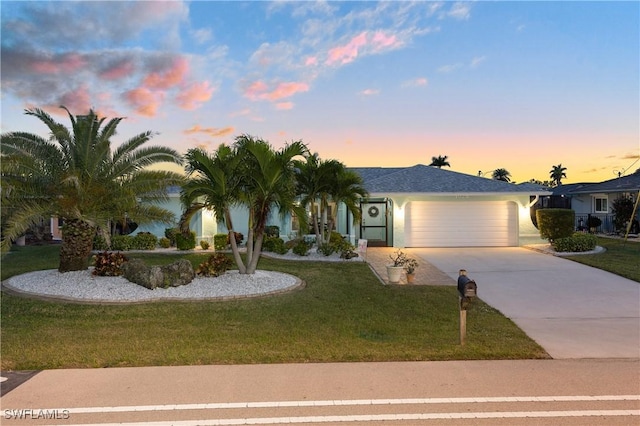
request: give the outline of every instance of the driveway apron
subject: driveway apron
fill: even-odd
[[[469,277],[476,281],[480,298],[512,320],[554,358],[640,358],[640,283],[566,259],[521,248],[483,248],[412,248],[412,253],[423,258],[452,278],[457,280],[460,269],[466,269]],[[468,320],[473,322],[473,314],[470,310]]]

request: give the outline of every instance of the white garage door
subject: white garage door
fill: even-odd
[[[432,247],[517,246],[517,207],[515,203],[503,201],[465,201],[463,202],[410,202],[405,209],[405,247]]]

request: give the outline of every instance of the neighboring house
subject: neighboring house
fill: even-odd
[[[356,224],[343,205],[332,206],[336,220],[336,231],[344,235],[354,244],[359,239],[367,239],[369,246],[422,247],[518,246],[526,244],[544,242],[532,222],[530,210],[540,196],[551,195],[549,191],[539,186],[527,184],[519,185],[422,165],[416,165],[411,167],[391,168],[372,167],[362,168],[350,168],[362,177],[364,186],[371,195],[361,203],[362,221]],[[209,239],[217,233],[227,232],[223,224],[218,224],[212,213],[204,212],[193,218],[191,227],[196,233],[198,239]],[[280,226],[280,236],[285,239],[299,234],[297,223],[289,216],[282,220],[274,213],[267,224]],[[232,213],[235,230],[247,236],[247,211],[239,208]],[[162,206],[174,212],[179,219],[181,212],[178,188],[172,188],[169,194],[171,200]],[[169,225],[158,224],[150,226],[141,226],[134,232],[149,231],[160,237],[164,235],[164,229]]]
[[[624,176],[599,183],[587,183],[567,185],[561,185],[552,189],[553,194],[548,198],[550,203],[561,198],[568,200],[569,205],[564,207],[573,209],[576,214],[576,228],[587,225],[589,216],[598,217],[602,223],[598,228],[598,232],[611,233],[615,232],[614,225],[614,215],[612,211],[613,202],[617,199],[623,197],[629,197],[634,203],[640,194],[640,171],[630,175]],[[636,221],[639,215],[636,211]]]

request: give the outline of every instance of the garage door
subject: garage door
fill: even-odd
[[[465,201],[463,202],[412,202],[407,205],[405,211],[405,247],[432,247],[517,246],[517,207],[515,203],[503,201]]]

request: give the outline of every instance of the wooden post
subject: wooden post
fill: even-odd
[[[467,310],[462,308],[462,297],[460,300],[460,345],[464,346],[465,345],[466,333],[466,326]]]

